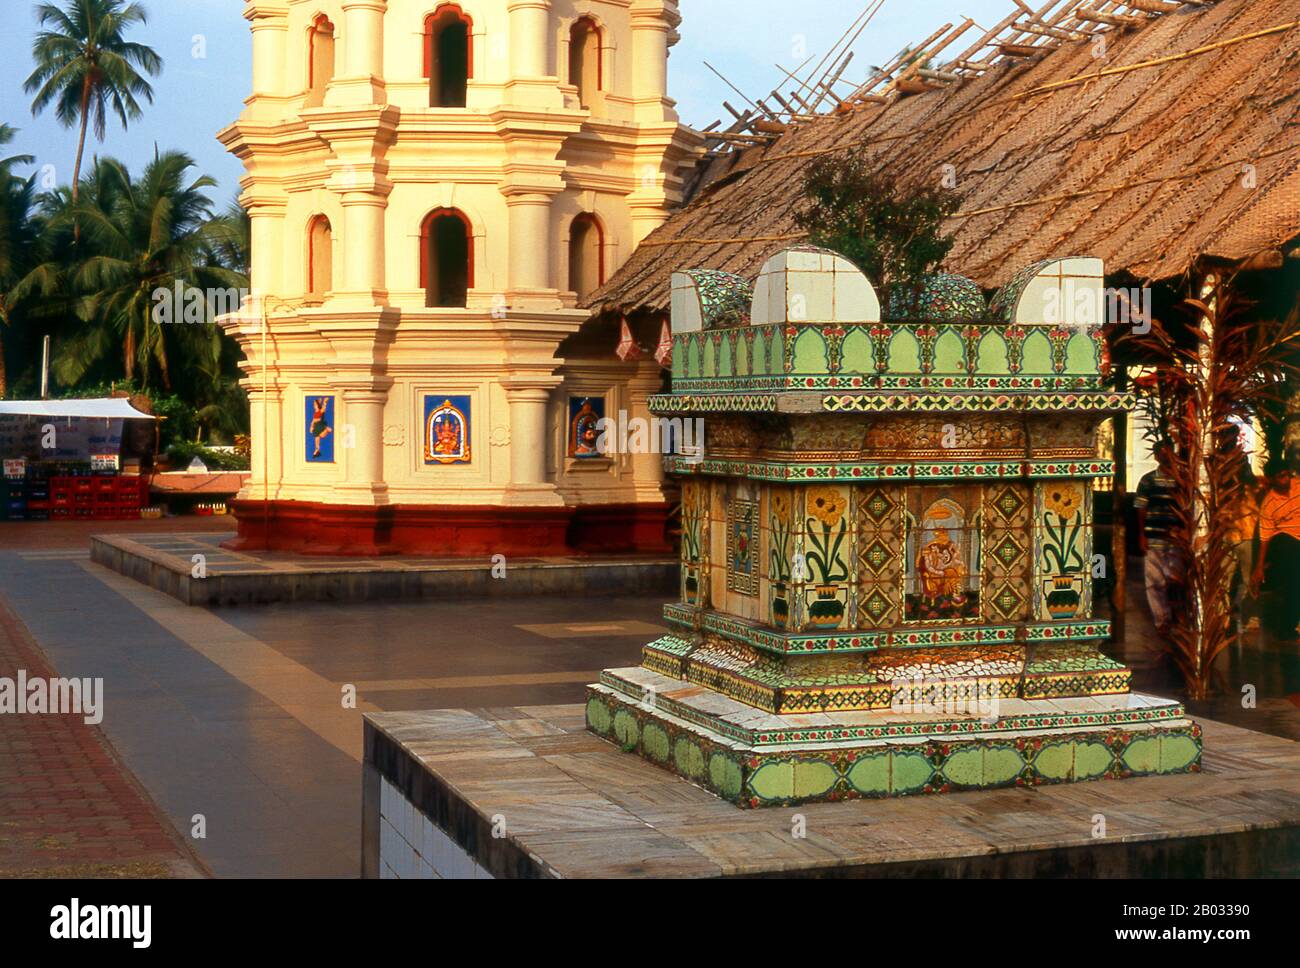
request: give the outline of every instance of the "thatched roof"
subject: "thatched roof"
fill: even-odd
[[[626,311],[667,309],[672,271],[703,266],[753,277],[768,256],[793,243],[803,168],[817,155],[849,147],[904,177],[940,178],[943,165],[954,165],[964,206],[948,227],[957,240],[944,268],[970,276],[987,289],[1002,286],[1019,267],[1042,259],[1079,255],[1101,257],[1110,273],[1126,271],[1143,280],[1180,276],[1200,255],[1242,259],[1297,238],[1300,226],[1300,0],[1220,0],[1209,6],[1152,18],[1135,27],[1106,30],[1107,57],[1096,59],[1093,40],[1067,41],[1034,58],[1008,61],[958,84],[797,124],[771,144],[729,156],[727,172],[711,171],[691,203],[648,237],[625,266],[587,300],[588,306]]]

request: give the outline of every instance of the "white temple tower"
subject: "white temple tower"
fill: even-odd
[[[614,354],[615,340],[580,332],[590,313],[574,308],[665,218],[680,195],[679,173],[699,148],[699,136],[679,124],[667,88],[667,60],[680,18],[675,0],[254,0],[244,8],[254,36],[252,93],[239,119],[218,137],[247,167],[242,200],[252,220],[252,285],[265,306],[266,334],[257,307],[225,323],[242,347],[252,408],[253,474],[236,504],[242,544],[338,553],[547,553],[572,548],[654,547],[661,543],[666,504],[659,455],[575,453],[574,421],[578,414],[647,416],[646,399],[661,388],[662,370],[647,354],[625,363]]]

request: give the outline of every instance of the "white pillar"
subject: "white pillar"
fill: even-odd
[[[335,443],[336,453],[343,453],[346,461],[346,490],[356,492],[354,496],[366,501],[386,489],[383,467],[383,415],[388,392],[374,386],[353,387],[342,388],[344,404],[342,435]]]
[[[251,4],[245,9],[244,16],[251,22],[252,46],[252,97],[267,96],[280,96],[285,93],[283,67],[285,61],[287,34],[287,18],[283,10],[264,4]]]
[[[509,216],[509,271],[508,290],[513,291],[535,291],[556,289],[552,279],[550,251],[551,246],[550,233],[551,207],[552,195],[534,192],[523,192],[507,196]]]
[[[536,79],[550,76],[549,61],[549,46],[550,0],[512,0],[508,5],[510,40],[510,63],[512,79]]]
[[[547,386],[505,386],[510,411],[511,431],[511,483],[516,486],[528,486],[545,485],[547,476],[546,417],[550,391]]]
[[[325,102],[327,106],[350,105],[386,105],[384,73],[384,41],[383,37],[384,17],[387,10],[387,0],[343,0],[344,24],[338,41],[342,46],[343,59],[340,70],[330,85]]]
[[[344,286],[340,287],[349,297],[373,302],[376,297],[381,297],[386,288],[384,235],[387,200],[385,195],[365,191],[345,192],[341,199],[344,211],[344,232],[337,250],[342,253]]]
[[[675,119],[668,97],[667,69],[669,48],[674,38],[674,27],[680,20],[675,4],[664,0],[635,0],[631,8],[633,74],[634,80],[633,95],[637,120],[658,121]]]

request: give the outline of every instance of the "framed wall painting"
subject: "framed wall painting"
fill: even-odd
[[[471,400],[468,395],[428,394],[424,398],[424,461],[426,465],[451,465],[471,463]]]
[[[567,453],[570,458],[581,460],[599,459],[607,456],[600,447],[600,422],[605,416],[605,398],[600,396],[587,396],[585,397],[570,397],[568,403]]]
[[[308,395],[305,399],[305,458],[308,463],[319,463],[330,464],[335,462],[335,398],[331,395]]]

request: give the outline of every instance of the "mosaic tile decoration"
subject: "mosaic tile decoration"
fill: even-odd
[[[758,567],[756,559],[759,547],[758,536],[759,503],[755,501],[733,499],[727,503],[727,537],[728,547],[727,570],[727,585],[729,589],[748,596],[756,595],[758,591]]]
[[[955,278],[935,280],[915,309],[923,318],[875,321],[869,282],[840,258],[801,250],[774,262],[755,290],[757,325],[701,329],[693,298],[699,280],[675,281],[675,298],[690,317],[674,330],[673,392],[650,399],[655,415],[705,417],[704,454],[665,458],[665,470],[683,480],[682,595],[663,610],[670,633],[644,646],[641,669],[607,670],[588,696],[591,730],[744,806],[1186,771],[1199,766],[1199,730],[1175,702],[1131,695],[1132,672],[1102,652],[1111,623],[1092,617],[1092,491],[1095,480],[1115,474],[1114,462],[1097,458],[1097,429],[1105,415],[1133,408],[1135,397],[1108,389],[1105,344],[1092,329],[1030,322],[1077,283],[1098,294],[1096,260],[1061,260],[1023,274],[999,299],[1018,303],[1012,315],[995,321],[974,284]],[[785,318],[797,302],[811,305],[806,318]]]
[[[718,270],[696,269],[686,272],[695,282],[701,303],[705,329],[718,329],[746,325],[749,321],[753,289],[752,284],[743,277]]]
[[[989,308],[977,283],[962,275],[941,273],[925,278],[918,293],[896,288],[891,292],[886,315],[889,320],[924,320],[933,322],[980,321],[988,316]]]
[[[731,802],[749,808],[940,793],[1195,772],[1201,770],[1201,727],[1158,706],[1130,717],[1132,721],[1085,727],[1064,725],[1072,716],[1057,716],[1063,724],[1036,728],[1019,724],[991,736],[933,733],[935,724],[917,724],[921,730],[913,739],[852,740],[830,745],[785,739],[766,745],[749,745],[666,712],[659,694],[652,709],[603,685],[589,687],[585,716],[589,730]]]
[[[1025,267],[1017,271],[1007,283],[995,293],[989,304],[989,314],[1005,322],[1011,322],[1021,297],[1032,280],[1051,264],[1053,260],[1044,260]]]

